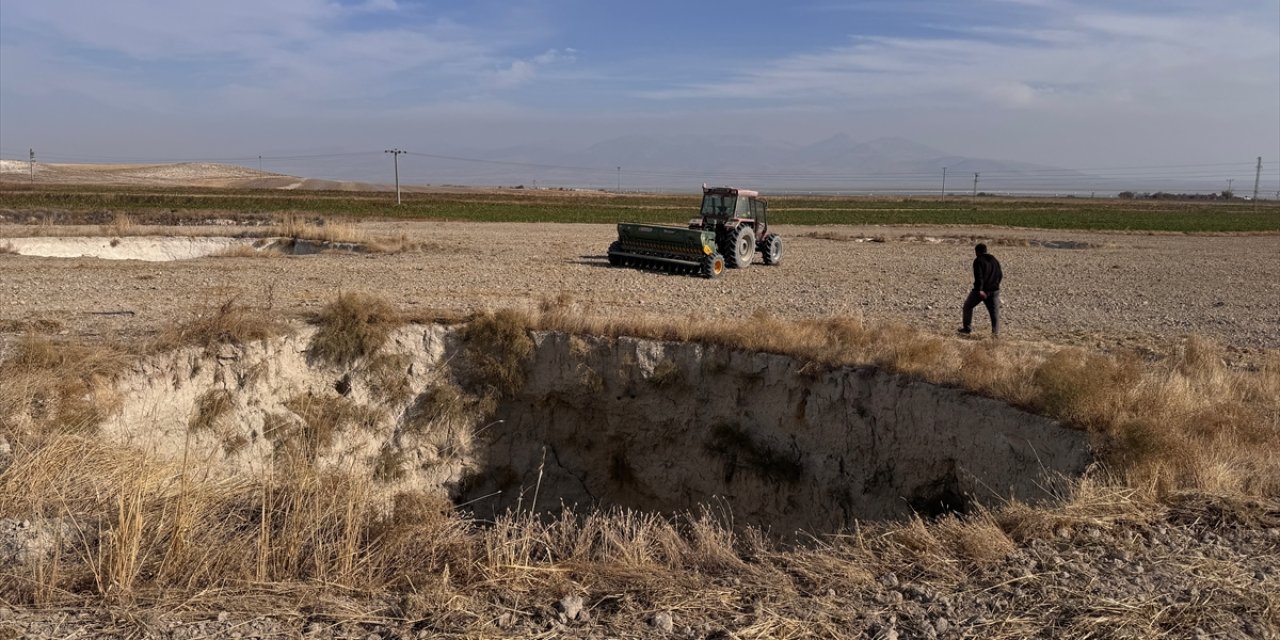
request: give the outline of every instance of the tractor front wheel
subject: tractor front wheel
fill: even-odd
[[[723,256],[717,252],[707,256],[702,261],[700,271],[701,276],[708,279],[713,279],[719,276],[725,270],[725,260]]]
[[[751,227],[741,226],[736,229],[730,240],[730,250],[726,258],[727,265],[731,268],[746,268],[750,265],[754,257],[756,241],[754,231]]]

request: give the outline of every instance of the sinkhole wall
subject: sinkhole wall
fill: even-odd
[[[696,511],[702,504],[729,510],[735,522],[788,530],[831,531],[851,525],[853,521],[967,509],[973,502],[1012,497],[1029,501],[1044,499],[1057,477],[1079,475],[1090,461],[1086,434],[990,399],[871,368],[846,367],[814,372],[789,357],[689,344],[622,338],[610,342],[549,333],[536,335],[529,379],[519,392],[501,402],[495,417],[505,420],[484,432],[482,471],[467,478],[461,498],[477,501],[476,511],[516,507],[552,510],[563,504],[623,506],[643,510]]]
[[[188,349],[146,361],[119,384],[120,408],[103,428],[109,436],[200,467],[212,475],[278,474],[283,463],[347,469],[366,474],[388,495],[407,489],[436,491],[484,517],[516,508],[553,512],[564,508],[620,507],[665,512],[697,511],[704,505],[731,514],[734,522],[781,530],[834,531],[855,521],[966,509],[974,502],[1012,497],[1031,502],[1046,498],[1057,477],[1079,475],[1091,461],[1086,434],[996,401],[872,368],[813,368],[787,357],[692,344],[534,332],[532,351],[521,366],[524,382],[496,397],[482,399],[469,360],[477,347],[465,344],[459,328],[417,325],[398,331],[379,355],[344,368],[317,362],[307,353],[311,332],[211,354]]]

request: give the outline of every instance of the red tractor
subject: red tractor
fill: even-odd
[[[763,263],[767,265],[778,265],[783,255],[782,239],[778,234],[771,231],[768,225],[767,202],[755,191],[725,187],[708,188],[704,185],[700,218],[690,220],[689,228],[714,232],[718,250],[724,257],[726,266],[733,268],[746,268],[751,264],[757,251],[761,254]]]

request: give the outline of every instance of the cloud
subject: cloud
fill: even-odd
[[[571,48],[561,50],[551,49],[527,59],[521,59],[511,62],[509,66],[496,72],[493,77],[496,85],[503,88],[510,88],[531,82],[541,68],[560,63],[573,63],[576,59],[576,51]]]
[[[409,16],[395,0],[369,0],[346,6],[327,0],[221,0],[215,2],[120,0],[104,3],[88,0],[46,0],[5,6],[5,47],[23,58],[42,60],[49,73],[33,74],[3,59],[4,89],[29,95],[52,90],[78,91],[85,86],[68,80],[86,75],[112,87],[105,100],[127,100],[132,93],[167,93],[166,105],[200,109],[247,109],[333,106],[352,101],[400,96],[418,100],[423,94],[446,96],[489,72],[514,37],[501,32],[464,26],[445,18],[417,13]]]
[[[859,109],[932,104],[963,108],[1097,108],[1112,105],[1158,109],[1207,109],[1228,95],[1274,103],[1274,83],[1280,68],[1280,40],[1273,8],[1257,2],[1237,2],[1197,8],[1173,4],[1139,10],[1055,0],[990,0],[979,14],[992,18],[983,24],[942,26],[926,35],[889,37],[856,35],[846,44],[815,51],[795,53],[724,74],[729,80],[677,85],[635,92],[654,101],[694,101],[718,97],[752,100],[762,104],[809,105]],[[1017,4],[1025,13],[1017,24],[996,21],[1000,4]]]

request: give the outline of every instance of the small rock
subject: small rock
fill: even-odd
[[[567,620],[576,620],[583,609],[583,599],[577,595],[567,595],[557,603],[557,607],[562,613]]]
[[[933,625],[938,634],[944,634],[948,631],[950,627],[949,623],[947,619],[943,617],[939,617],[938,619],[934,621]]]
[[[229,619],[229,612],[223,611],[218,613],[216,618],[218,622],[227,622]]]
[[[650,620],[650,624],[654,627],[666,633],[672,632],[674,628],[674,623],[672,615],[668,612],[660,612],[653,615]]]

